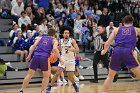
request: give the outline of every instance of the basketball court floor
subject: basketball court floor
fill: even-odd
[[[110,91],[107,93],[140,93],[140,81],[134,81],[130,79],[119,79],[116,83],[112,83],[114,84],[110,87]],[[80,92],[78,93],[100,93],[102,92],[102,88],[104,80],[100,80],[99,83],[91,83],[88,81],[83,81],[79,83],[78,84],[80,88]],[[75,93],[73,87],[71,85],[67,84],[60,83],[56,83],[54,87],[52,87],[52,91],[49,93]],[[21,86],[21,84],[17,84],[13,85],[0,85],[0,93],[17,93],[18,89],[19,90]],[[36,83],[34,84],[30,84],[30,86],[26,89],[25,89],[24,93],[40,93],[41,87],[41,83]]]

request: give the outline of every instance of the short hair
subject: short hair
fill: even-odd
[[[124,21],[125,24],[132,24],[134,20],[133,16],[132,15],[128,15],[126,16],[125,16],[123,21]]]
[[[22,16],[22,14],[26,14],[25,10],[24,12],[23,10],[21,13]]]
[[[101,27],[105,29],[105,26],[101,24],[97,26],[100,27]]]
[[[46,35],[51,36],[55,36],[56,32],[56,30],[52,28],[51,27],[48,31],[48,34]]]

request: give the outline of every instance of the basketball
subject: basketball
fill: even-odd
[[[51,53],[50,57],[49,58],[49,59],[51,63],[55,63],[58,59],[58,58],[55,53]]]

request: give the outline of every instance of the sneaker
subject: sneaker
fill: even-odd
[[[81,65],[78,67],[81,69],[83,69],[83,66]]]
[[[79,92],[79,87],[75,84],[73,84],[73,86],[76,92]]]
[[[84,80],[84,77],[80,75],[79,78],[80,80]]]
[[[118,78],[118,74],[117,73],[114,77],[113,83],[114,82],[116,82]]]
[[[46,90],[46,93],[50,93],[51,89],[51,86],[49,84]]]
[[[54,75],[51,74],[50,78],[52,79]]]
[[[61,83],[63,82],[59,79],[58,78],[57,83]]]
[[[79,80],[74,74],[74,80],[77,82],[79,82]]]
[[[23,90],[21,90],[17,93],[24,93]]]
[[[67,83],[68,82],[64,79],[63,78],[63,83]]]

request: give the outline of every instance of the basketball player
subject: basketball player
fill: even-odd
[[[139,36],[140,36],[140,29],[134,27],[133,24],[133,20],[134,20],[132,16],[128,15],[124,17],[124,26],[122,26],[118,28],[115,29],[111,34],[111,35],[107,41],[104,46],[104,50],[102,50],[101,54],[104,55],[107,51],[108,47],[109,47],[113,40],[115,40],[115,46],[113,51],[112,58],[110,63],[110,67],[108,76],[104,83],[103,90],[103,92],[101,93],[107,93],[110,86],[116,73],[119,69],[119,68],[123,62],[123,64],[125,64],[140,80],[140,68],[137,58],[135,56],[133,51],[136,45],[136,37]]]
[[[68,79],[71,81],[76,92],[79,92],[79,88],[76,84],[74,80],[75,63],[75,53],[79,52],[79,48],[75,40],[71,38],[70,37],[71,33],[73,32],[72,28],[66,26],[65,25],[62,29],[63,38],[61,39],[59,45],[60,43],[61,57],[64,63],[63,65],[59,64],[58,66],[59,68],[56,73],[52,79],[50,84],[46,90],[46,93],[49,93],[51,90],[51,88],[57,79],[60,75],[64,68],[66,70],[68,75]]]
[[[45,36],[45,35],[41,37],[37,37],[39,38],[35,41],[34,45],[30,48],[30,51],[28,57],[26,59],[27,63],[29,61],[33,52],[34,52],[34,55],[31,61],[31,62],[27,76],[24,78],[21,90],[20,89],[19,93],[23,93],[24,88],[26,88],[27,87],[29,82],[33,76],[35,72],[38,69],[36,68],[40,68],[43,73],[42,86],[42,88],[41,93],[46,93],[46,91],[45,91],[49,81],[50,72],[51,72],[50,68],[50,64],[49,63],[51,62],[48,62],[48,58],[50,55],[51,51],[54,51],[59,59],[60,59],[60,63],[64,64],[63,63],[63,62],[60,56],[59,51],[57,48],[58,46],[58,42],[55,38],[54,40],[55,34],[56,31],[53,29],[49,29],[48,32],[48,36]]]

